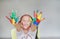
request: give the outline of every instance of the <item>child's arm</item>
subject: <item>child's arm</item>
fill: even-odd
[[[31,31],[33,32],[37,29],[37,25],[36,27],[33,23],[31,26]]]
[[[21,28],[21,24],[19,23],[14,25],[15,26],[17,31],[20,32]]]

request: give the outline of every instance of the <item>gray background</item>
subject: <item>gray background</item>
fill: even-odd
[[[0,38],[10,38],[11,36],[11,32],[10,34],[11,29],[15,28],[12,26],[14,25],[11,25],[7,19],[4,17],[7,15],[13,10],[15,10],[16,11],[18,16],[20,16],[26,13],[31,14],[29,15],[33,16],[32,13],[33,15],[33,11],[38,9],[39,10],[43,12],[43,17],[46,19],[39,24],[40,35],[42,38],[45,37],[60,37],[60,0],[0,0]]]

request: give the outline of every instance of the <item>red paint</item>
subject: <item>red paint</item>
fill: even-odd
[[[37,15],[37,14],[34,10],[34,16],[36,19]]]
[[[37,18],[36,22],[40,23],[40,20],[38,19]]]

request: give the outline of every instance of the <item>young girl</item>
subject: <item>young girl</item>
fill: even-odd
[[[17,39],[35,39],[36,37],[37,27],[33,24],[32,23],[32,17],[30,15],[26,14],[21,17],[19,22],[17,23],[19,24],[15,24],[16,29],[16,33]]]
[[[34,20],[30,15],[26,14],[21,17],[19,22],[17,23],[16,24],[13,18],[12,19],[14,21],[11,22],[11,19],[7,17],[6,15],[6,18],[12,23],[10,24],[12,24],[16,27],[14,31],[13,29],[11,33],[12,33],[12,39],[38,39],[40,37],[37,36],[38,30],[37,31],[38,27],[38,25],[42,20],[43,22],[44,18],[41,18],[42,14],[42,12],[39,13],[41,14],[36,14],[36,12],[34,18],[35,16]],[[13,14],[13,17],[15,17],[15,14]]]

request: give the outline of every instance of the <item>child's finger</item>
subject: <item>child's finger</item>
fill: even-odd
[[[37,14],[37,19],[39,19],[39,21],[42,17],[42,12],[41,12]]]
[[[15,25],[16,24],[14,20],[15,19],[10,19],[8,16],[4,16],[10,21],[11,24]]]
[[[45,18],[41,18],[41,21],[45,20]]]
[[[34,10],[34,18],[38,17],[37,16],[37,14]]]
[[[11,24],[12,22],[12,21],[8,16],[4,16],[10,21]]]

